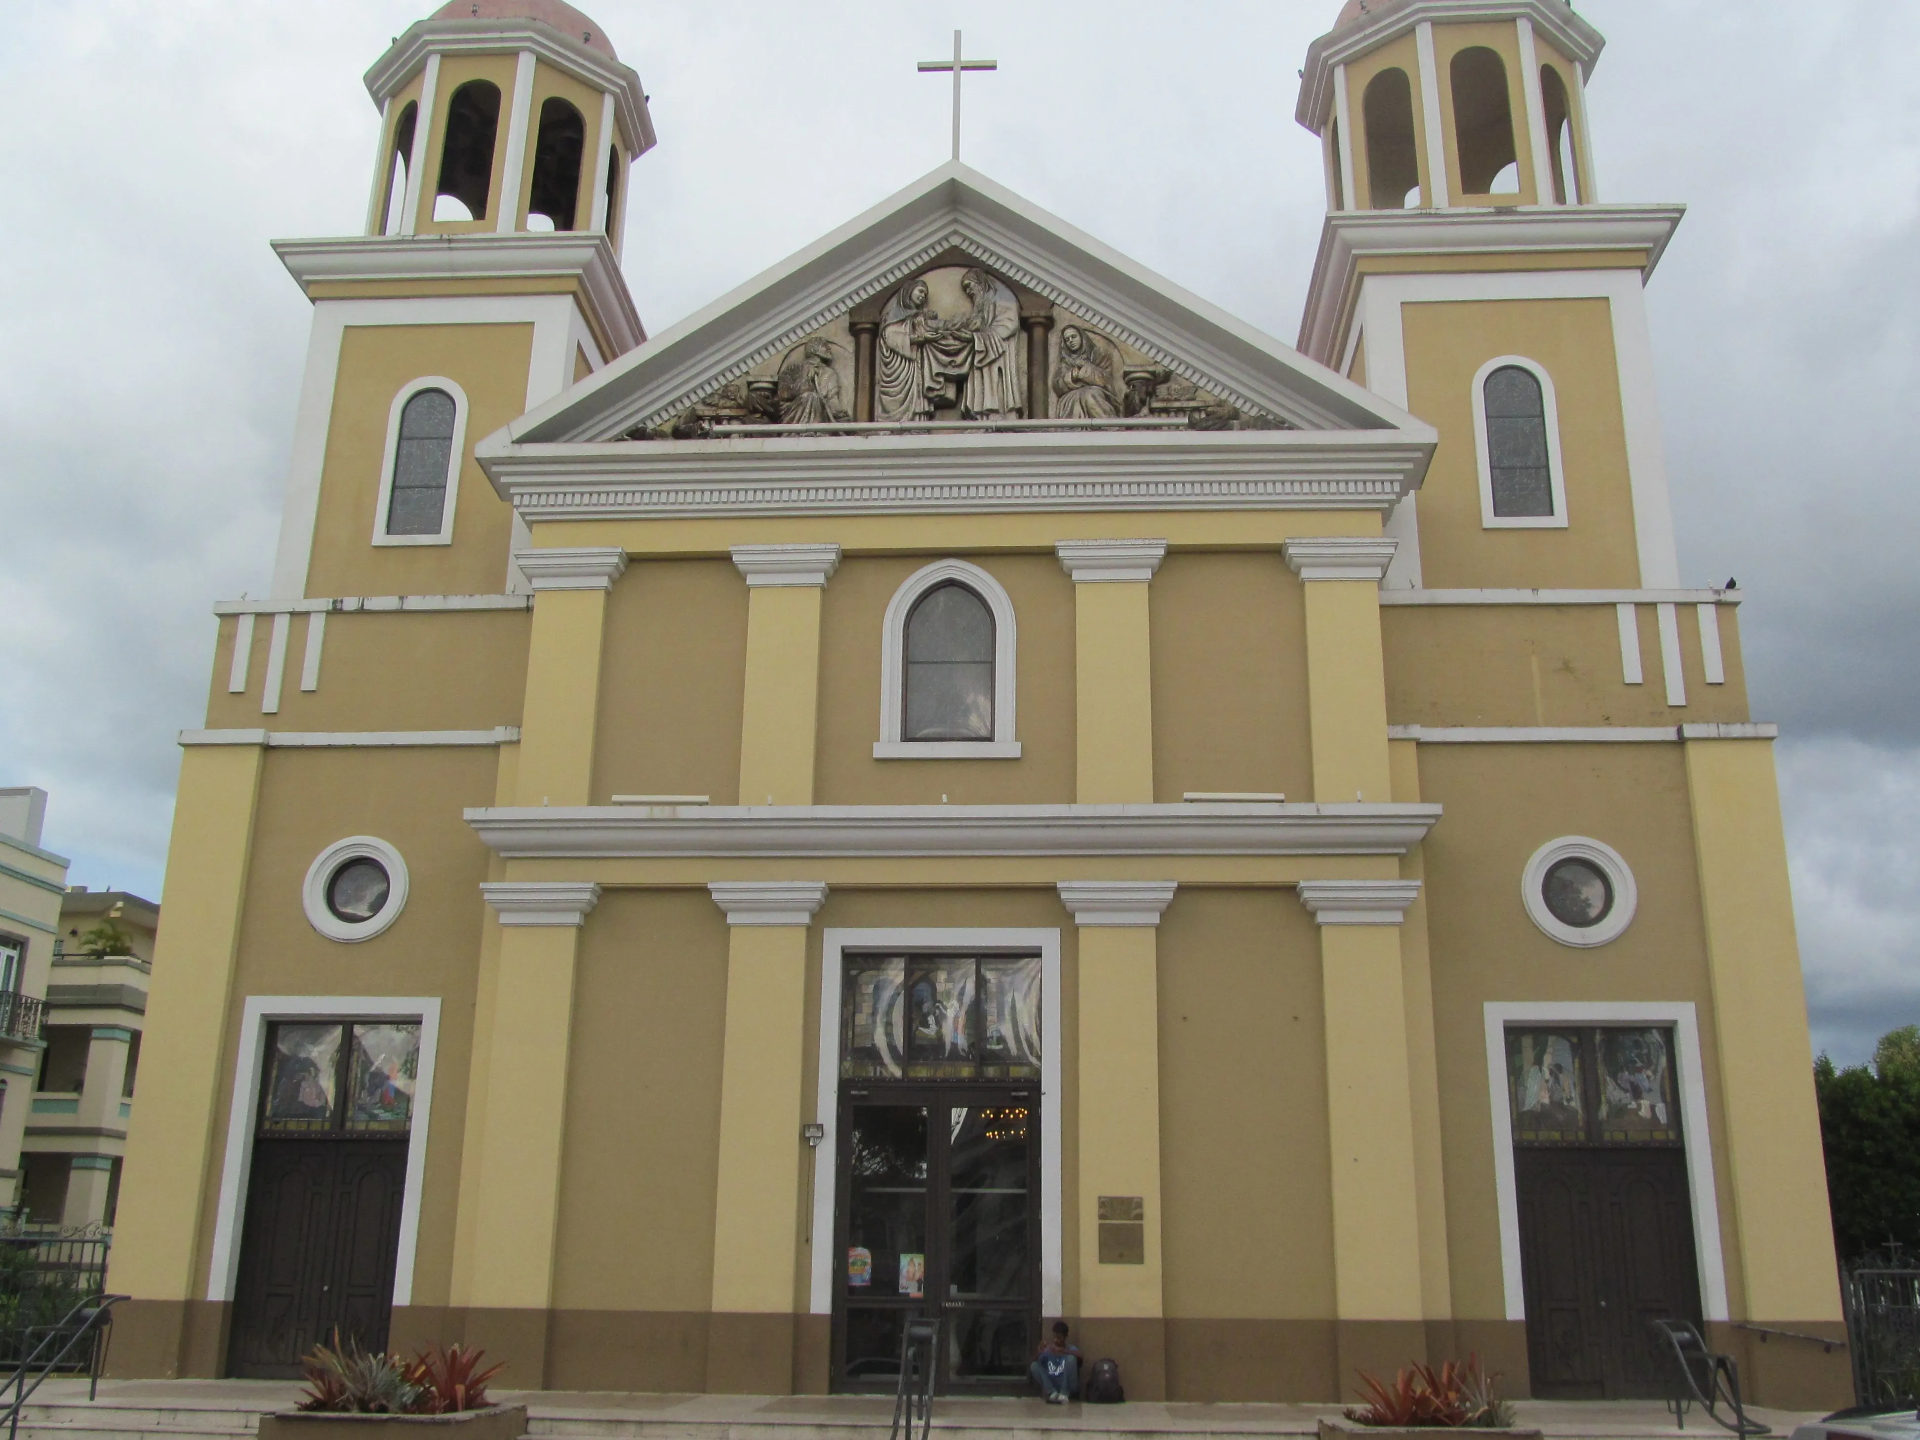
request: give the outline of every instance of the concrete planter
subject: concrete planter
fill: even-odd
[[[1318,1423],[1319,1440],[1355,1440],[1359,1437],[1367,1437],[1371,1440],[1438,1440],[1442,1437],[1458,1437],[1465,1440],[1542,1440],[1542,1432],[1537,1429],[1516,1427],[1506,1428],[1450,1427],[1423,1426],[1419,1427],[1370,1426],[1343,1417],[1321,1418]]]
[[[527,1433],[526,1406],[500,1404],[481,1409],[441,1415],[393,1415],[326,1412],[286,1411],[261,1416],[258,1431],[259,1440],[395,1440],[404,1435],[416,1440],[521,1440]],[[389,1427],[389,1437],[373,1437],[373,1428]]]

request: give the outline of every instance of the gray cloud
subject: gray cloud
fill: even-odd
[[[0,186],[13,200],[1,239],[0,425],[10,442],[0,484],[0,778],[52,790],[49,843],[76,856],[75,880],[158,891],[177,760],[172,734],[201,718],[213,632],[210,601],[265,588],[306,330],[307,306],[265,246],[269,236],[353,233],[365,209],[376,123],[358,76],[428,3],[340,0],[328,6],[30,0],[9,7],[10,45],[0,52]],[[1857,1059],[1881,1027],[1920,1017],[1915,787],[1920,787],[1920,574],[1906,559],[1920,504],[1903,432],[1913,405],[1920,298],[1920,100],[1904,71],[1920,44],[1920,9],[1854,0],[1810,7],[1795,0],[1592,0],[1580,7],[1610,38],[1590,96],[1604,198],[1688,201],[1691,211],[1649,292],[1684,573],[1695,584],[1738,575],[1756,713],[1784,724],[1781,765],[1816,1043]],[[1293,338],[1324,206],[1317,146],[1291,119],[1300,57],[1338,5],[977,0],[963,8],[969,54],[998,58],[1001,71],[968,79],[966,158],[1001,182],[1281,338]],[[946,82],[912,68],[951,47],[950,7],[822,0],[803,9],[597,0],[589,8],[648,83],[662,144],[635,167],[625,265],[643,315],[656,331],[883,198],[946,156]]]

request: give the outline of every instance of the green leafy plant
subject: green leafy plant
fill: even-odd
[[[104,919],[84,933],[80,938],[81,947],[85,954],[95,959],[132,954],[133,939],[126,929],[112,919]]]
[[[1345,1412],[1347,1418],[1363,1425],[1397,1428],[1509,1427],[1513,1422],[1512,1405],[1498,1397],[1495,1388],[1498,1377],[1482,1371],[1476,1353],[1463,1365],[1450,1359],[1437,1368],[1421,1363],[1400,1370],[1391,1385],[1363,1372],[1358,1376],[1369,1404]]]

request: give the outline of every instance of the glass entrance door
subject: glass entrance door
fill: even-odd
[[[839,1389],[890,1389],[897,1381],[901,1336],[910,1315],[938,1316],[943,1320],[935,1383],[945,1392],[985,1392],[1023,1387],[1038,1332],[1038,1092],[1018,1087],[901,1086],[843,1090],[840,1119],[838,1253],[842,1258],[835,1281],[834,1370]]]

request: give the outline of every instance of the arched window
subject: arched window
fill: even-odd
[[[501,96],[498,86],[484,80],[473,80],[459,86],[450,98],[434,212],[435,220],[481,220],[487,216]]]
[[[528,229],[574,230],[586,128],[581,112],[563,98],[550,97],[542,105],[537,135],[529,201]],[[548,224],[535,226],[534,216],[544,217]]]
[[[873,747],[876,758],[1017,758],[1021,751],[1014,732],[1015,623],[1011,601],[996,579],[979,567],[953,558],[931,564],[907,579],[890,601],[883,625],[881,740]]]
[[[1568,89],[1559,72],[1552,65],[1542,65],[1541,70],[1541,88],[1555,202],[1562,204],[1580,203],[1577,156],[1574,140]]]
[[[621,157],[619,147],[615,144],[609,148],[608,166],[605,181],[605,216],[602,231],[610,237],[617,235],[617,219],[619,198],[619,176]]]
[[[1566,526],[1566,501],[1557,431],[1557,416],[1552,381],[1543,368],[1521,357],[1508,356],[1487,362],[1474,379],[1474,404],[1484,524],[1490,528]]]
[[[1370,206],[1374,209],[1414,208],[1419,203],[1419,178],[1411,88],[1406,72],[1396,67],[1381,71],[1367,85],[1363,99]]]
[[[391,410],[374,543],[390,545],[450,543],[455,506],[460,456],[467,406],[463,390],[445,377],[423,377],[400,390]]]
[[[403,109],[395,125],[386,181],[385,197],[381,210],[381,234],[390,236],[401,231],[418,111],[417,102],[410,101]]]
[[[1511,105],[1504,63],[1496,51],[1480,45],[1456,52],[1449,67],[1459,168],[1464,194],[1518,193],[1518,173]],[[1512,168],[1511,180],[1503,173]]]

